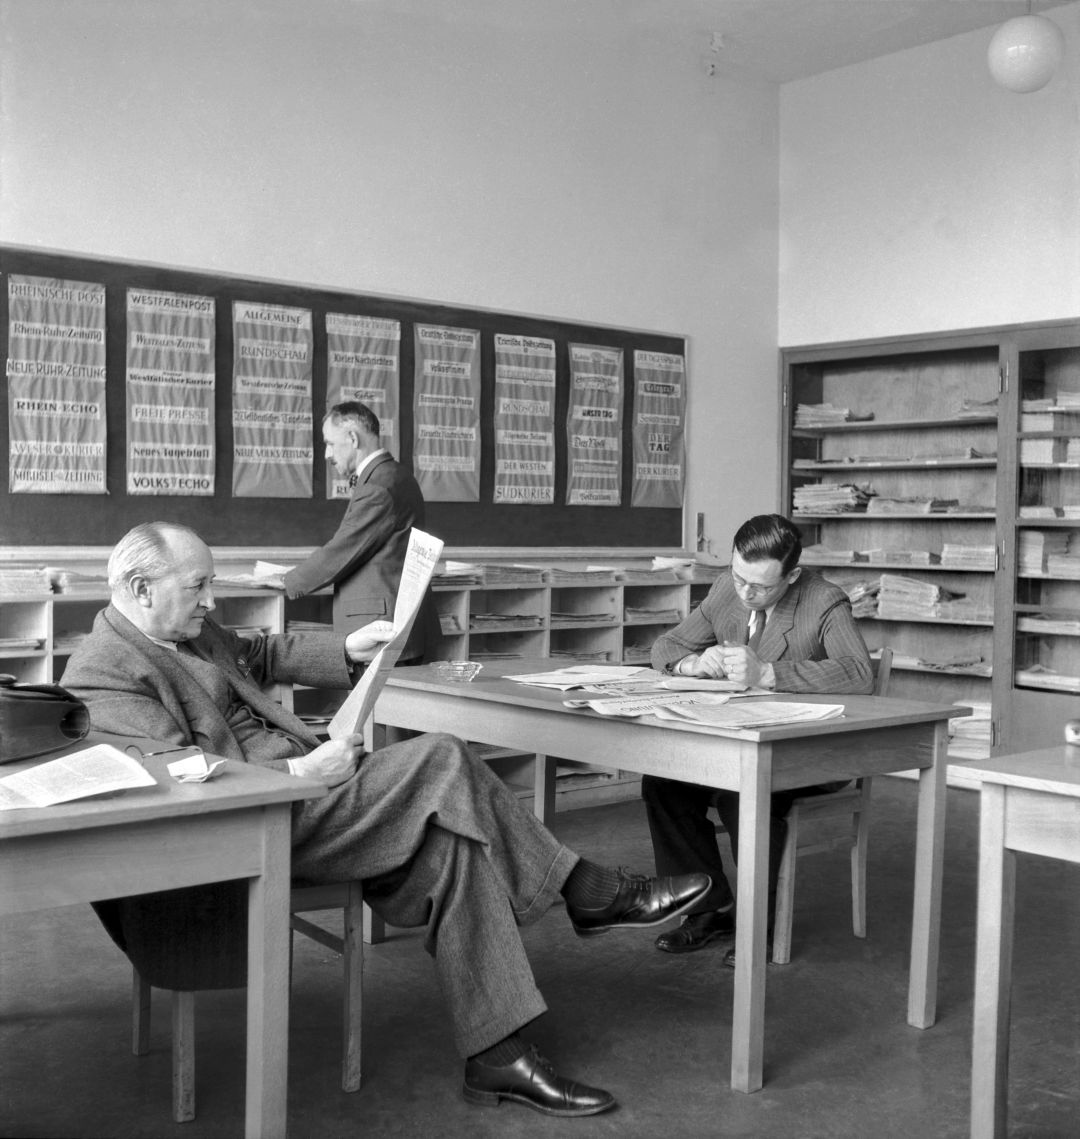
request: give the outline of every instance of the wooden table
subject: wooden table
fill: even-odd
[[[488,664],[477,679],[467,684],[439,681],[428,666],[397,668],[391,674],[374,710],[376,723],[425,731],[445,731],[473,741],[740,791],[740,808],[731,1087],[747,1093],[762,1087],[764,1023],[769,798],[771,791],[884,772],[919,769],[913,930],[907,1019],[914,1027],[925,1028],[935,1021],[945,807],[947,718],[965,713],[963,708],[868,696],[786,696],[786,700],[845,704],[843,718],[749,731],[718,730],[652,718],[620,719],[563,706],[567,694],[508,681],[503,676],[553,670],[551,660],[521,660]]]
[[[230,760],[221,776],[204,784],[178,784],[169,777],[164,757],[143,761],[158,785],[132,789],[107,798],[88,799],[54,807],[0,812],[0,914],[12,914],[237,878],[249,879],[247,1018],[246,1137],[284,1137],[286,1133],[291,804],[326,793],[323,784]],[[26,761],[0,767],[0,776],[28,766]],[[60,752],[30,762],[44,762]]]
[[[954,764],[953,770],[980,782],[980,839],[972,1066],[971,1136],[975,1139],[1006,1136],[1008,1047],[1013,935],[1014,931],[1016,851],[1080,863],[1080,745],[1065,746]]]

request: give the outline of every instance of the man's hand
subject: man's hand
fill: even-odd
[[[345,639],[345,652],[353,662],[371,662],[383,644],[391,640],[394,634],[394,628],[392,622],[384,620],[378,620],[351,632]]]
[[[355,733],[325,742],[307,755],[291,758],[290,763],[293,774],[317,780],[333,787],[347,780],[355,773],[360,757],[364,754],[362,733]]]
[[[724,670],[718,646],[711,646],[699,654],[690,654],[680,660],[673,671],[675,675],[723,679],[726,674]]]
[[[751,687],[773,688],[775,682],[774,671],[771,663],[761,661],[753,650],[744,645],[717,646],[721,656],[722,665],[728,678],[735,682]]]

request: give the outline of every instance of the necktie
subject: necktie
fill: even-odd
[[[766,622],[766,612],[762,610],[755,610],[752,614],[750,637],[749,635],[748,646],[751,650],[756,652],[761,639]]]

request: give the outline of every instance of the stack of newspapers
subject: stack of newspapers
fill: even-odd
[[[37,567],[0,567],[0,595],[11,596],[33,595],[53,592],[48,568],[39,566]]]
[[[1065,554],[1068,546],[1068,534],[1064,531],[1044,531],[1024,530],[1019,533],[1018,552],[1018,572],[1022,575],[1032,574],[1040,575],[1048,571],[1048,558]]]
[[[848,408],[835,406],[830,403],[812,404],[799,403],[796,408],[795,421],[795,428],[810,428],[835,425],[851,421],[864,421],[874,419],[873,413],[859,414],[853,412]]]
[[[940,562],[942,566],[962,570],[994,570],[996,566],[996,548],[993,544],[987,545],[969,545],[944,543],[942,549]]]
[[[1073,531],[1069,537],[1064,551],[1053,551],[1047,557],[1047,570],[1050,575],[1057,578],[1080,579],[1080,532]]]
[[[949,719],[949,757],[956,759],[980,759],[989,757],[991,745],[991,707],[990,703],[967,700],[960,703],[972,709],[971,714]]]
[[[931,619],[940,616],[938,607],[940,603],[949,601],[961,596],[938,585],[902,575],[882,574],[878,603],[878,616],[884,619],[908,620]]]
[[[821,482],[798,487],[793,490],[794,514],[833,514],[866,511],[868,502],[873,498],[873,491],[869,486],[846,483]]]

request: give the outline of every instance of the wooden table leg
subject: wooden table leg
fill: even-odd
[[[766,973],[766,946],[770,805],[772,774],[771,747],[765,744],[745,748],[741,761],[736,928],[736,962],[733,1003],[731,1087],[747,1093],[759,1090],[763,1082],[763,1052]]]
[[[556,762],[554,758],[545,754],[536,754],[534,761],[534,813],[541,822],[550,827],[554,819],[556,796]]]
[[[1006,787],[985,781],[980,788],[980,837],[972,1065],[971,1139],[1004,1139],[1006,1133],[1010,1003],[1015,903],[1015,853],[1005,848],[1005,819]]]
[[[907,1023],[919,1028],[930,1027],[936,1020],[936,1009],[946,803],[946,780],[948,732],[946,721],[935,724],[933,742],[934,766],[920,770],[918,789],[917,825],[911,957]]]
[[[286,1132],[289,971],[289,915],[291,856],[290,845],[290,805],[263,807],[263,874],[249,880],[247,1020],[247,1070],[245,1136],[249,1139],[284,1139]]]

